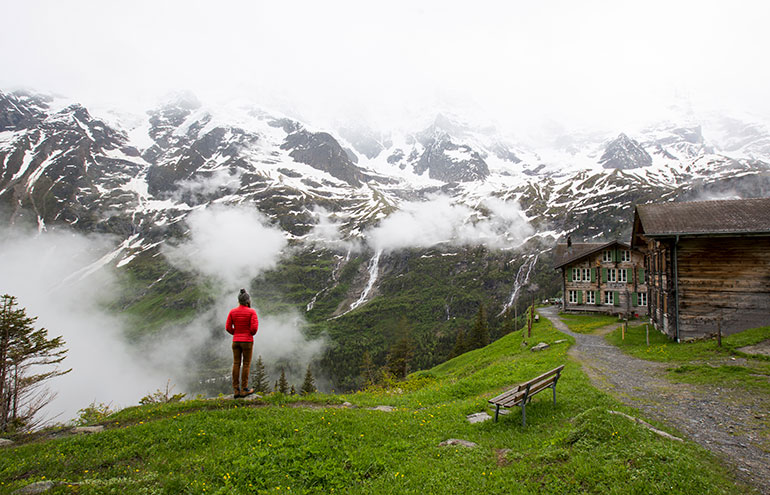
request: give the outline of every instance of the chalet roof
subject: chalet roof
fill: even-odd
[[[639,234],[651,237],[664,237],[674,235],[690,235],[770,233],[770,198],[726,200],[649,204],[636,206],[633,239]]]
[[[554,268],[557,269],[563,266],[610,247],[616,245],[620,246],[626,249],[630,249],[630,245],[616,240],[608,242],[596,243],[577,243],[573,242],[570,247],[566,244],[558,244],[554,249]]]

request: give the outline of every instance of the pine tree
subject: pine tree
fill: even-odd
[[[33,325],[37,318],[28,317],[24,308],[16,309],[16,298],[7,294],[2,296],[0,303],[0,431],[10,431],[16,429],[30,428],[35,425],[34,416],[53,399],[54,395],[41,387],[41,383],[51,378],[65,374],[71,370],[60,370],[57,365],[65,358],[66,351],[62,337],[49,339],[46,329],[35,330]]]
[[[277,390],[284,395],[288,393],[289,389],[289,386],[285,375],[285,371],[282,367],[281,370],[281,374],[279,379],[277,383]]]
[[[300,390],[301,395],[307,395],[316,392],[315,382],[311,371],[310,365],[308,365],[304,381]]]
[[[486,312],[483,304],[480,304],[475,323],[470,333],[468,340],[468,350],[470,350],[483,347],[489,344],[489,330],[486,316]]]
[[[459,329],[457,333],[456,341],[454,346],[451,352],[449,357],[450,359],[458,356],[468,351],[468,343],[466,339],[465,335],[462,329]]]
[[[261,355],[259,355],[255,365],[251,382],[254,388],[256,393],[269,393],[269,382],[268,378]]]
[[[406,375],[409,374],[409,365],[414,354],[414,344],[408,335],[404,335],[390,348],[390,352],[388,355],[388,368],[393,375],[397,378],[406,378]]]
[[[296,395],[296,390],[294,385],[292,383],[290,390],[290,395]]]
[[[377,370],[370,353],[367,349],[363,354],[361,363],[360,368],[362,381],[364,387],[368,387],[374,385],[377,381]]]

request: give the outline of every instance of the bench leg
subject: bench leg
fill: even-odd
[[[495,415],[494,420],[496,422],[498,421],[498,417],[500,408],[500,405],[496,405]]]
[[[556,404],[556,389],[555,384],[552,386],[553,390],[553,402],[555,406]]]
[[[522,423],[523,427],[526,427],[526,401],[523,401],[521,406],[522,410]]]

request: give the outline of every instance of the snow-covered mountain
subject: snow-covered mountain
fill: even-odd
[[[509,235],[512,248],[536,239],[548,245],[571,231],[588,239],[629,234],[632,205],[636,203],[715,195],[759,196],[767,193],[770,174],[770,131],[762,124],[722,118],[706,123],[666,123],[640,130],[628,129],[602,140],[563,136],[546,149],[529,149],[489,128],[477,128],[440,113],[429,126],[409,132],[377,132],[353,125],[322,130],[244,102],[216,108],[206,107],[193,96],[184,93],[141,116],[123,119],[131,125],[109,123],[78,104],[65,104],[49,96],[20,92],[0,92],[0,215],[7,224],[31,217],[41,229],[63,223],[84,231],[110,232],[124,239],[114,260],[122,266],[171,237],[183,235],[186,228],[182,222],[190,212],[210,204],[253,204],[298,243],[319,223],[319,211],[332,216],[347,239],[363,239],[369,228],[403,206],[439,194],[468,209],[467,222],[474,223],[495,215],[483,203],[489,198],[520,205],[533,230],[525,239]]]

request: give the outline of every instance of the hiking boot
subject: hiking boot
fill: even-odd
[[[240,391],[235,391],[232,398],[237,399],[244,397],[245,396],[241,394]]]
[[[255,390],[253,388],[249,388],[241,391],[240,398],[243,398],[248,396],[254,394]]]

